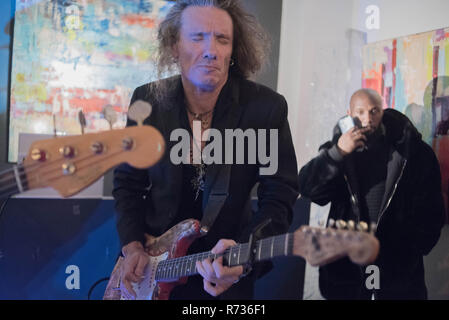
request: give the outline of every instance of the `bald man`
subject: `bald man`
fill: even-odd
[[[378,226],[373,230],[380,243],[380,253],[374,264],[377,268],[366,268],[353,264],[347,257],[320,268],[319,284],[322,295],[328,299],[428,299],[424,276],[423,256],[429,253],[437,242],[444,222],[444,212],[439,165],[432,149],[422,141],[420,134],[406,116],[392,109],[383,110],[382,99],[376,91],[369,89],[360,89],[352,95],[348,112],[356,125],[344,133],[336,125],[332,141],[321,145],[319,154],[304,166],[299,173],[300,194],[321,206],[331,202],[329,219],[353,220],[357,223],[361,221]]]

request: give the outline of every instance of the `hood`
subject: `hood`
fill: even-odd
[[[403,157],[408,158],[414,151],[416,149],[415,146],[422,141],[422,136],[413,124],[405,115],[400,112],[393,109],[386,109],[383,116],[382,123],[384,124],[386,131],[386,136],[388,140]]]

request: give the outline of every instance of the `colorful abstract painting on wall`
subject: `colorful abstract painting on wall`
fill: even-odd
[[[449,215],[449,27],[433,31],[370,44],[366,45],[363,50],[363,72],[362,77],[363,87],[373,89],[379,92],[384,100],[384,108],[394,108],[406,114],[422,134],[424,141],[431,145],[440,163],[442,178],[442,184],[446,207]]]
[[[18,141],[19,133],[81,134],[81,128],[78,119],[78,112],[82,110],[88,123],[84,132],[94,132],[109,129],[109,125],[101,112],[105,106],[112,106],[118,113],[118,119],[113,128],[119,128],[125,125],[127,109],[133,89],[157,78],[154,63],[154,54],[156,50],[157,25],[166,14],[173,3],[167,1],[145,0],[16,0],[11,85],[9,143],[8,161],[17,162]]]

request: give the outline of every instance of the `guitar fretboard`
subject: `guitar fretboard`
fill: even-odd
[[[212,259],[216,259],[223,255],[223,265],[231,267],[246,264],[249,257],[249,243],[237,245],[228,249],[223,254],[214,254],[210,252],[205,252],[177,258],[161,261],[158,265],[156,272],[156,280],[161,281],[166,281],[175,280],[182,277],[198,274],[196,267],[196,262],[201,261],[208,258]],[[278,256],[286,256],[291,254],[293,249],[293,234],[289,233],[260,240],[254,245],[253,254],[255,262],[269,260]]]
[[[5,198],[14,194],[22,192],[28,189],[27,181],[23,165],[17,165],[0,173],[0,198]]]

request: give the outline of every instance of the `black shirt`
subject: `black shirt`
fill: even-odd
[[[380,212],[385,190],[385,185],[387,174],[387,166],[389,155],[389,147],[384,135],[382,134],[380,128],[378,132],[374,133],[372,138],[368,140],[367,147],[363,152],[355,152],[354,158],[355,156],[356,171],[361,199],[361,203],[362,217],[368,218],[372,222],[377,222]]]
[[[198,174],[196,166],[189,164],[182,164],[182,188],[180,204],[179,209],[177,215],[175,219],[172,223],[172,227],[173,226],[182,221],[191,218],[201,220],[202,216],[202,204],[203,194],[202,190],[195,190],[193,183],[197,178]]]

